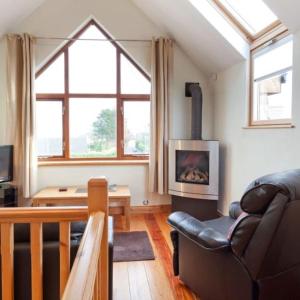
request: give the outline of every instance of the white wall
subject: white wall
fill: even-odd
[[[214,86],[214,118],[215,122],[214,133],[214,137],[220,140],[222,145],[221,154],[221,192],[222,196],[219,206],[219,210],[224,213],[228,213],[228,205],[233,201],[240,200],[246,186],[254,179],[266,174],[282,170],[300,167],[300,104],[298,100],[300,96],[300,87],[298,83],[300,76],[300,32],[297,32],[294,37],[294,59],[293,82],[293,123],[296,128],[266,129],[242,129],[246,125],[247,105],[247,62],[240,63],[218,74],[218,78]]]
[[[148,20],[140,10],[128,0],[108,0],[104,1],[92,0],[48,0],[33,13],[33,14],[12,29],[11,32],[27,32],[37,36],[53,36],[66,37],[72,35],[84,21],[93,16],[114,38],[150,39],[154,36],[166,35],[161,30]],[[129,185],[132,191],[132,205],[142,205],[143,199],[150,199],[150,204],[169,203],[168,197],[149,196],[147,192],[148,166],[95,166],[89,167],[77,166],[75,167],[40,167],[38,174],[39,181],[37,186],[41,188],[50,185],[59,185],[84,184],[88,178],[94,175],[106,175],[111,182]],[[179,47],[175,46],[174,57],[174,79],[170,107],[170,138],[190,138],[190,102],[184,96],[184,82],[189,81],[199,82],[203,88],[204,100],[204,137],[209,139],[212,135],[212,103],[209,88],[203,75],[182,51]],[[122,45],[146,71],[150,72],[150,49],[149,44],[141,44],[123,43]],[[53,52],[59,46],[56,41],[39,40],[37,46],[37,54],[36,59],[38,66],[46,61]]]
[[[110,183],[122,185],[129,185],[131,192],[131,205],[136,206],[142,205],[143,200],[148,199],[151,205],[169,204],[169,198],[148,193],[147,189],[148,177],[148,165],[143,165],[139,166],[135,165],[129,165],[127,166],[89,166],[47,167],[39,167],[39,187],[65,185],[81,185],[86,184],[90,177],[105,175]]]

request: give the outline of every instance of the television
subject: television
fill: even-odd
[[[8,182],[13,180],[13,146],[11,145],[3,145],[1,146],[0,147],[0,183]]]

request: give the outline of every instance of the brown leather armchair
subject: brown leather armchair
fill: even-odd
[[[173,212],[168,219],[169,224],[175,229],[171,234],[174,247],[174,254],[173,258],[175,274],[204,300],[300,300],[300,170],[291,170],[261,177],[250,184],[239,203],[233,203],[230,209],[230,215],[216,219],[202,222],[183,212]]]

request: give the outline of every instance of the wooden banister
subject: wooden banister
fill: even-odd
[[[70,222],[61,222],[60,225],[60,231],[59,229],[60,235],[60,297],[64,296],[63,295],[64,290],[66,286],[70,272]]]
[[[13,223],[2,223],[1,226],[1,253],[2,275],[2,299],[9,299],[7,300],[13,299],[14,291],[14,271],[13,256],[14,242],[14,238]]]
[[[31,274],[32,294],[32,300],[41,300],[43,297],[43,250],[42,223],[30,223],[30,230],[31,252]]]
[[[33,223],[37,222],[48,223],[56,223],[68,221],[72,222],[76,221],[87,220],[88,218],[88,212],[87,207],[82,206],[78,207],[46,207],[6,208],[1,208],[0,213],[0,223]]]
[[[91,179],[88,184],[88,201],[89,219],[75,260],[72,269],[62,300],[83,300],[95,299],[108,300],[108,198],[107,181],[103,178],[99,178],[97,179]]]
[[[14,246],[14,232],[13,228],[15,223],[30,223],[30,232],[32,299],[37,300],[42,300],[43,296],[43,277],[42,254],[43,252],[42,223],[59,223],[59,241],[60,261],[59,265],[60,279],[60,295],[64,300],[95,299],[108,300],[108,226],[107,222],[108,218],[108,201],[107,182],[104,178],[90,179],[88,186],[88,207],[48,207],[26,208],[2,208],[0,211],[1,235],[2,295],[2,299],[9,300],[14,300],[14,281],[13,264],[14,258],[13,254]],[[70,274],[70,222],[79,221],[88,220],[84,234],[81,241],[77,255]]]
[[[109,211],[108,200],[108,190],[107,183],[106,179],[101,179],[90,179],[88,186],[88,206],[90,214],[97,211],[101,211],[104,212],[104,223],[103,234],[101,244],[101,255],[97,265],[98,267],[98,275],[96,279],[97,281],[94,288],[98,290],[96,293],[101,293],[98,295],[99,299],[108,299],[108,282],[109,278],[108,273],[108,215]]]
[[[98,212],[91,215],[87,224],[85,232],[82,238],[80,246],[72,268],[70,276],[62,299],[67,300],[73,300],[92,299],[94,291],[94,285],[97,272],[98,261],[100,253],[100,245],[102,237],[104,224],[104,215],[102,212]]]

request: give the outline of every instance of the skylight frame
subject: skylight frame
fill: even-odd
[[[223,14],[243,35],[247,40],[251,43],[268,33],[278,26],[282,25],[282,23],[279,19],[273,22],[265,28],[255,34],[253,34],[246,29],[239,21],[230,11],[227,7],[222,4],[219,0],[211,0],[216,6]]]
[[[291,34],[287,27],[278,19],[270,24],[265,28],[255,34],[251,34],[238,20],[219,0],[207,0],[223,17],[240,35],[243,38],[249,43],[249,55],[247,71],[247,109],[246,126],[243,128],[282,128],[280,127],[288,128],[292,128],[292,118],[286,119],[262,120],[254,120],[253,117],[253,71],[254,55],[259,51],[275,43],[279,42]]]

